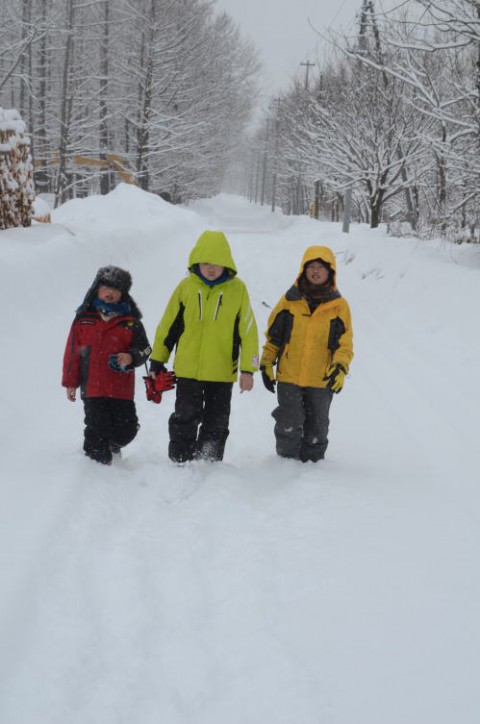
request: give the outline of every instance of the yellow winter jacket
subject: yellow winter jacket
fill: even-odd
[[[334,255],[328,247],[312,246],[307,249],[303,257],[300,272],[295,283],[280,300],[269,317],[265,343],[260,364],[267,367],[277,364],[277,381],[290,383],[303,387],[314,387],[325,388],[328,382],[323,379],[332,363],[341,363],[347,372],[353,355],[353,339],[350,310],[347,302],[340,294],[336,286],[336,263]],[[307,301],[299,289],[299,281],[306,264],[316,259],[320,259],[328,264],[332,270],[333,290],[328,301],[321,302],[312,313]]]
[[[175,346],[174,372],[178,376],[202,381],[231,382],[236,380],[239,371],[254,373],[258,368],[258,335],[256,323],[245,284],[236,277],[236,269],[227,239],[221,231],[206,231],[201,236],[190,254],[189,263],[190,274],[175,289],[157,329],[151,357],[155,361],[166,363]],[[210,286],[194,272],[198,263],[210,263],[225,267],[228,271],[228,277],[220,283]]]

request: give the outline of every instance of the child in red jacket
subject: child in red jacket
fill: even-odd
[[[129,272],[114,266],[100,268],[82,304],[78,309],[69,334],[64,355],[62,384],[66,389],[67,399],[74,402],[76,398],[76,391],[79,386],[85,410],[84,450],[86,455],[99,463],[110,465],[112,461],[112,453],[120,453],[120,449],[134,439],[139,428],[134,401],[135,368],[145,363],[150,354],[151,350],[141,319],[141,313],[129,293],[132,280]]]

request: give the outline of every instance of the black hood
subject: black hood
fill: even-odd
[[[136,319],[142,319],[142,313],[129,293],[132,283],[132,279],[131,275],[128,271],[115,266],[110,265],[99,269],[92,284],[87,292],[83,301],[76,311],[77,316],[89,311],[93,311],[92,302],[96,297],[100,286],[107,286],[118,290],[122,292],[121,301],[127,303],[130,307],[130,314]]]

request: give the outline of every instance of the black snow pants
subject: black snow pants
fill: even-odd
[[[112,460],[112,447],[124,447],[134,439],[138,431],[139,427],[134,401],[103,397],[84,399],[85,420],[84,441],[84,452],[91,458],[103,464],[110,464]]]
[[[276,451],[279,456],[314,462],[323,459],[328,444],[329,412],[333,394],[329,389],[302,387],[292,384],[279,382],[277,386],[278,406],[272,413],[276,423],[274,429],[276,440]]]
[[[169,420],[169,431],[170,439],[168,455],[170,459],[176,462],[183,462],[194,459],[205,459],[213,461],[219,461],[223,459],[225,444],[229,433],[229,421],[233,383],[207,382],[184,378],[177,378],[175,409]]]

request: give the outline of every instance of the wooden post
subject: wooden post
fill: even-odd
[[[342,231],[345,233],[349,233],[350,218],[351,212],[352,188],[351,184],[347,189],[345,195],[344,209],[343,220],[343,224]]]

